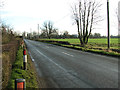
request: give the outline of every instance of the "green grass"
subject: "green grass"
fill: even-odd
[[[88,43],[95,43],[102,44],[100,43],[104,44],[107,44],[107,38],[99,38],[91,39],[91,37],[88,41]],[[79,44],[80,43],[79,39],[42,39],[45,40],[49,40],[62,41],[67,41],[71,43],[72,44]],[[118,44],[118,38],[111,38],[110,41],[111,44]]]
[[[112,50],[113,49],[118,50],[119,49],[118,44],[118,38],[111,38],[111,47],[112,49],[111,50],[107,50],[107,38],[101,38],[97,39],[89,39],[89,40],[88,44],[84,47],[81,47],[80,44],[79,39],[41,39],[37,41],[45,40],[44,41],[44,42],[47,41],[51,40],[58,41],[67,41],[72,45],[66,45],[61,43],[55,42],[46,42],[49,43],[65,47],[70,48],[71,48],[84,51],[96,53],[104,55],[112,56],[116,57],[120,57],[120,53],[117,52]]]
[[[88,45],[87,46],[91,46],[91,47],[100,47],[100,48],[107,48],[107,38],[95,38],[95,39],[90,39],[88,40]],[[50,40],[55,40],[55,41],[68,41],[70,44],[80,44],[80,42],[79,39],[50,39]],[[117,49],[120,48],[120,47],[118,47],[118,38],[112,38],[110,39],[110,45],[111,45],[111,48]],[[43,39],[43,40],[49,40],[49,39]],[[120,43],[119,43],[120,44]],[[120,45],[119,46],[120,46]]]
[[[15,61],[12,67],[12,71],[11,75],[7,88],[15,88],[15,79],[25,79],[26,81],[26,88],[38,88],[38,86],[37,81],[35,76],[34,71],[31,67],[31,65],[29,61],[28,62],[27,66],[27,70],[23,70],[23,48],[22,50],[21,46],[17,52],[17,56]]]

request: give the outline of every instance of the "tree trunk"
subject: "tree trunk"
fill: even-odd
[[[50,39],[50,35],[48,38]]]

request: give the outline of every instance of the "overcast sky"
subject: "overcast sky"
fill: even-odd
[[[69,31],[70,34],[77,34],[77,29],[75,23],[73,26],[73,20],[71,16],[71,7],[77,0],[0,0],[2,3],[2,1],[4,2],[4,6],[1,8],[0,13],[1,20],[5,22],[7,24],[11,25],[14,29],[15,31],[20,32],[27,31],[25,32],[30,32],[30,27],[32,31],[36,31],[37,33],[38,24],[42,27],[43,22],[47,20],[49,20],[53,21],[55,27],[58,28],[59,32],[61,32],[65,30]],[[118,24],[117,19],[116,10],[118,6],[118,1],[120,1],[120,0],[109,0],[110,2],[110,34],[113,35],[118,35]],[[101,1],[102,5],[103,4],[101,8],[102,9],[100,13],[104,19],[97,27],[97,29],[93,30],[92,33],[96,33],[94,32],[100,33],[103,35],[107,35],[107,18],[106,20],[107,15],[106,10],[107,12],[107,5],[106,7],[107,1],[108,0],[96,0],[97,2]]]

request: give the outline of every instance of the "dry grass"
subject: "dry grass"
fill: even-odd
[[[14,38],[14,40],[6,44],[3,44],[2,47],[2,69],[3,67],[2,74],[2,80],[3,84],[2,82],[2,88],[6,88],[7,85],[11,74],[11,70],[13,62],[15,61],[17,49],[18,49],[18,40],[15,40]]]
[[[3,53],[2,54],[2,60],[3,60],[2,64],[3,68],[2,75],[2,83],[3,81],[2,87],[6,87],[9,79],[10,73],[11,72],[10,68],[7,67],[11,67],[12,63],[11,64],[10,59],[9,52],[5,52]]]
[[[7,88],[5,89],[11,89],[15,88],[15,82],[14,84],[15,79],[21,79],[19,78],[24,79],[26,80],[26,86],[27,90],[29,88],[38,88],[37,78],[36,77],[35,72],[33,68],[32,61],[28,59],[27,66],[27,70],[23,70],[23,51],[22,47],[19,47],[19,51],[18,49],[17,54],[15,62],[13,63],[11,76],[9,81],[8,84]]]

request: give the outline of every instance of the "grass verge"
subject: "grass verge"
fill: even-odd
[[[107,47],[107,38],[90,38],[89,37],[87,46],[92,47],[93,47],[96,48],[94,47],[98,48],[98,47],[106,49]],[[71,39],[38,39],[41,40],[46,40],[51,41],[49,40],[54,41],[66,41],[70,43],[70,44],[79,45],[80,45],[80,43],[79,39],[73,39],[69,38]],[[113,49],[119,49],[120,47],[120,45],[119,38],[111,38],[110,41],[110,47]]]
[[[7,88],[15,88],[15,79],[25,79],[26,81],[26,88],[38,88],[37,78],[36,77],[35,72],[32,67],[32,63],[29,59],[27,65],[27,70],[23,70],[23,51],[22,47],[19,47],[19,51],[18,49],[16,59],[13,65],[12,66],[12,71],[11,75]]]
[[[98,54],[110,56],[114,57],[118,57],[119,58],[120,57],[120,53],[112,51],[113,50],[101,49],[96,49],[85,47],[76,46],[71,44],[69,45],[62,44],[57,42],[49,42],[47,39],[46,41],[44,40],[45,43],[53,44],[56,45],[69,48],[73,49],[80,50],[87,52],[97,53]],[[38,41],[42,42],[42,40],[35,40]]]
[[[18,49],[19,43],[22,39],[20,38],[18,39],[14,38],[13,41],[10,42],[6,44],[2,44],[2,69],[3,67],[2,72],[2,89],[6,88],[8,84],[9,78],[10,78],[12,69],[10,68],[12,68],[12,64],[13,64],[16,58],[16,54]]]

